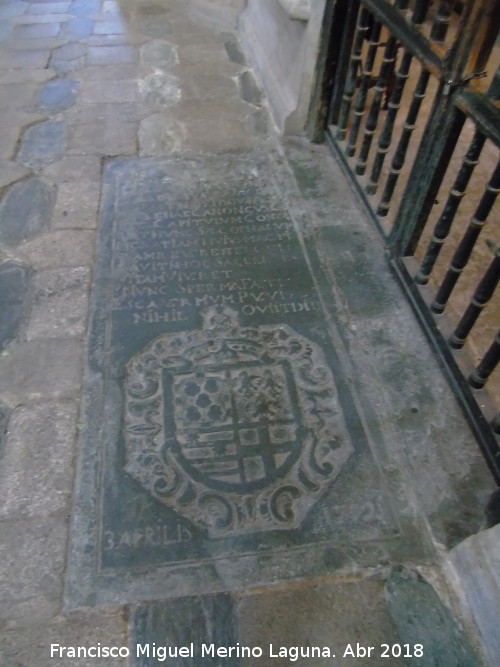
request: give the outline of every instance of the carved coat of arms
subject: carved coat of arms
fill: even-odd
[[[320,347],[284,324],[242,328],[238,322],[237,313],[229,308],[213,307],[203,312],[203,329],[159,336],[130,360],[127,367],[124,428],[127,472],[157,499],[208,532],[211,537],[267,530],[295,528],[337,475],[353,449],[346,431],[332,375]]]

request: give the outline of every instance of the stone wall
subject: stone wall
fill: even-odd
[[[325,0],[247,0],[247,5],[241,16],[240,25],[243,44],[249,59],[256,70],[269,103],[272,114],[281,133],[288,134],[298,134],[302,133],[307,117],[311,95],[321,27],[325,4]]]

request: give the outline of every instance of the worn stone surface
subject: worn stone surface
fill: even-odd
[[[154,109],[163,109],[171,106],[177,103],[181,98],[181,92],[178,79],[170,74],[158,70],[139,80],[139,91],[142,103]]]
[[[8,436],[5,441],[0,472],[0,483],[4,499],[0,511],[0,521],[21,517],[35,517],[47,516],[55,512],[67,510],[70,502],[71,484],[71,468],[74,452],[74,438],[76,425],[77,407],[74,401],[35,403],[20,406],[11,414]]]
[[[9,417],[11,412],[8,406],[1,401],[0,402],[0,455],[3,455],[4,438],[7,430],[8,423]]]
[[[82,336],[85,330],[87,314],[90,272],[88,267],[74,267],[76,268],[53,269],[41,272],[36,276],[33,293],[33,301],[31,317],[26,329],[26,340],[32,340],[45,337],[57,336],[61,329],[69,336]]]
[[[57,197],[51,224],[53,229],[74,228],[72,229],[93,228],[96,226],[96,222],[100,193],[100,184],[95,181],[86,181],[82,180],[77,182],[61,183],[58,188]]]
[[[227,594],[220,595],[186,598],[139,606],[134,609],[131,619],[131,641],[130,648],[133,656],[130,667],[147,667],[164,663],[177,667],[182,665],[193,667],[201,664],[215,667],[221,664],[221,658],[213,651],[204,652],[202,645],[221,647],[237,646],[238,630],[233,599]],[[232,654],[230,662],[233,667],[239,667],[241,661]],[[154,647],[159,648],[153,656]]]
[[[340,646],[403,642],[387,613],[380,582],[394,562],[415,565],[439,579],[441,554],[483,525],[482,507],[493,487],[468,428],[385,264],[383,243],[370,227],[328,151],[301,142],[280,144],[267,172],[252,152],[247,171],[239,173],[237,153],[260,146],[270,156],[277,141],[266,114],[270,104],[252,86],[255,51],[247,64],[233,25],[237,10],[258,9],[255,24],[263,27],[263,49],[277,56],[268,63],[285,74],[270,86],[273,98],[291,86],[294,100],[305,62],[290,36],[318,32],[316,1],[308,25],[289,19],[276,0],[118,0],[0,2],[0,84],[1,88],[0,187],[5,198],[11,185],[29,176],[32,169],[11,161],[25,129],[49,119],[66,122],[70,137],[60,158],[34,166],[57,197],[51,220],[14,244],[0,239],[0,260],[26,265],[33,276],[25,319],[0,356],[0,407],[10,420],[0,450],[1,494],[6,500],[0,514],[0,665],[85,665],[89,660],[49,656],[48,644],[133,646],[133,625],[153,642],[201,640],[264,644],[263,664],[283,663],[284,657],[269,656],[269,646]],[[221,293],[242,302],[225,306],[256,310],[243,315],[256,342],[282,319],[284,338],[303,316],[300,342],[311,341],[311,360],[319,358],[318,348],[333,348],[340,364],[331,366],[333,379],[355,403],[347,428],[356,449],[326,490],[311,489],[297,500],[292,493],[272,498],[271,518],[297,522],[298,528],[259,529],[267,522],[256,500],[276,471],[279,476],[293,459],[286,438],[266,461],[256,453],[255,430],[240,428],[241,469],[204,468],[207,453],[228,446],[207,428],[227,403],[219,390],[239,376],[229,362],[218,377],[206,376],[220,368],[200,361],[200,375],[172,371],[164,350],[172,350],[177,336],[194,346],[240,334],[241,328],[228,311],[211,311],[221,319],[162,321],[161,316],[207,308],[205,297],[218,298],[212,285],[230,281],[228,266],[213,267],[213,262],[238,259],[236,270],[247,279],[245,259],[275,257],[272,271],[254,266],[258,280]],[[196,169],[190,174],[201,195],[221,180],[231,193],[222,197],[226,208],[258,179],[277,192],[289,219],[244,220],[244,254],[232,256],[235,235],[216,236],[228,213],[216,207],[218,190],[202,201],[209,225],[200,223],[194,236],[184,215],[181,236],[151,239],[166,215],[171,220],[172,191],[189,191],[189,180],[182,168],[161,178],[153,172],[141,202],[141,166],[131,177],[132,205],[117,206],[117,226],[128,230],[114,248],[100,237],[100,259],[118,258],[113,280],[126,279],[127,302],[142,322],[129,326],[118,295],[107,310],[120,331],[110,362],[109,401],[87,402],[100,394],[101,368],[108,366],[97,345],[87,367],[86,416],[77,417],[88,278],[93,262],[102,169],[119,153],[179,157],[179,164],[206,152],[217,154],[204,180]],[[274,352],[265,358],[268,376],[246,361],[248,402],[235,395],[235,411],[250,406],[268,418],[283,397],[281,415],[300,421],[310,403],[289,372],[290,362],[278,363]],[[285,301],[266,282],[279,270],[278,244],[307,253],[324,313],[258,311]],[[132,456],[157,427],[156,439],[171,454],[176,448],[166,432],[179,436],[178,459],[188,468],[198,492],[202,483],[214,493],[203,496],[205,525],[189,507],[195,503],[189,485],[169,499],[164,479],[153,489],[148,467]],[[496,566],[468,548],[461,552],[464,589],[475,617],[495,639],[495,577],[486,569]],[[139,607],[67,613],[62,604],[73,455],[90,440],[95,441],[94,455],[80,462],[86,472],[79,480],[79,513],[73,516],[73,556],[65,600],[71,605],[135,600]],[[144,380],[140,362],[159,380],[147,353],[166,364],[160,379],[162,395],[176,409],[158,418],[135,394],[133,377]],[[221,498],[237,499],[238,474],[251,489],[239,510],[258,531],[240,524],[229,538]],[[183,454],[199,417],[207,419],[200,433],[209,443],[189,467]],[[291,112],[293,104],[282,110],[283,125],[301,132],[305,106]],[[287,39],[272,39],[272,12],[280,14]],[[303,277],[292,249],[286,267],[296,286]],[[129,667],[128,660],[94,658],[91,664]],[[277,213],[260,199],[256,211],[242,213],[264,217]],[[102,209],[107,211],[113,185],[104,176]],[[302,235],[300,242],[273,237],[290,234],[290,219]],[[289,652],[288,664],[321,664],[326,656],[293,660]],[[68,78],[80,88],[71,107],[66,96]],[[391,660],[346,657],[351,664],[379,664]],[[102,462],[105,475],[101,487],[89,472]],[[284,437],[291,424],[285,419],[281,429],[272,428],[271,440]],[[97,269],[96,295],[110,290]],[[100,546],[92,551],[95,528],[103,528]],[[93,330],[93,341],[106,340],[106,328]],[[232,617],[229,596],[201,592],[233,590]],[[151,340],[151,336],[163,336],[163,353]],[[128,429],[126,441],[115,437],[125,423]],[[192,213],[197,194],[181,209]],[[169,82],[175,82],[175,95],[164,94]],[[119,375],[130,356],[130,375]],[[135,223],[147,230],[135,239]],[[143,253],[140,267],[130,252]],[[222,464],[235,463],[231,450]],[[258,581],[272,585],[247,590]],[[198,597],[176,600],[187,592]]]
[[[60,77],[49,81],[41,88],[36,98],[35,103],[37,107],[50,113],[55,113],[67,109],[75,104],[76,96],[78,92],[79,83],[71,78]]]
[[[81,380],[80,376],[82,359],[81,348],[77,340],[54,338],[10,346],[8,354],[0,357],[0,394],[10,405],[15,406],[26,400],[35,400],[41,398],[75,397],[78,393]]]
[[[72,557],[71,593],[77,601],[81,595],[97,595],[101,600],[134,599],[136,584],[142,588],[154,581],[167,596],[234,587],[240,576],[245,583],[262,583],[271,577],[298,578],[305,569],[318,573],[348,565],[349,558],[343,547],[343,533],[348,527],[350,544],[360,562],[374,564],[386,549],[419,550],[415,541],[394,522],[390,500],[374,488],[375,467],[326,324],[316,288],[285,205],[269,177],[271,167],[265,154],[211,157],[114,161],[106,170],[97,285],[112,285],[112,291],[95,292],[89,370],[104,378],[87,397],[89,419],[85,437],[85,457],[93,459],[103,424],[96,406],[108,405],[106,467],[107,483],[102,488],[101,541],[75,545]],[[145,579],[135,568],[147,562],[158,567],[169,565],[169,575],[157,580],[153,569]],[[172,419],[158,422],[154,412],[163,403],[180,412]],[[97,480],[84,477],[79,507],[85,507]],[[136,452],[149,452],[153,461],[162,445],[167,449],[153,471]],[[97,572],[82,554],[90,549],[101,556]],[[205,553],[223,560],[225,566],[215,568],[199,558]],[[81,591],[90,573],[96,583],[95,592]],[[96,508],[83,510],[81,521],[94,521]],[[216,354],[225,339],[233,341],[225,356]],[[185,559],[193,563],[189,574],[176,569]],[[276,453],[271,457],[262,455],[264,439]],[[292,378],[311,377],[307,390]],[[125,470],[115,456],[126,448]],[[362,542],[368,538],[379,544],[366,550]],[[234,387],[235,397],[224,394],[223,385]],[[250,568],[243,564],[250,553],[256,564]],[[280,555],[291,543],[296,547],[284,558]],[[119,386],[125,389],[124,404],[116,392]],[[134,387],[145,387],[144,403]],[[365,502],[371,509],[369,521],[364,515]],[[254,414],[245,404],[257,401]],[[314,440],[299,436],[305,428]],[[178,359],[182,373],[168,359]],[[234,558],[230,567],[225,558],[230,552]],[[155,422],[153,442],[148,425]],[[281,357],[285,349],[290,368]],[[244,350],[251,339],[253,352]],[[264,400],[265,386],[272,396]],[[385,537],[392,532],[394,545]],[[358,456],[351,455],[355,442]]]
[[[170,154],[175,154],[181,152],[184,147],[187,132],[185,127],[181,121],[177,121],[173,119],[169,115],[162,113],[157,113],[149,116],[141,121],[138,132],[139,146],[139,151],[141,155],[148,156]]]
[[[49,178],[55,179],[61,183],[73,183],[83,181],[88,182],[99,181],[101,174],[101,166],[99,157],[94,155],[72,156],[70,155],[56,161],[44,169],[44,174]]]
[[[136,136],[137,128],[135,123],[113,121],[111,117],[106,117],[103,122],[98,125],[92,124],[79,125],[75,127],[68,143],[68,154],[95,155],[101,155],[112,156],[132,154],[136,153],[136,148],[137,140]]]
[[[464,594],[463,603],[467,610],[467,616],[471,615],[480,629],[481,643],[492,665],[494,665],[500,652],[500,639],[497,632],[498,602],[500,598],[500,523],[487,530],[483,530],[465,540],[451,551],[449,555],[449,560],[459,581],[459,585]]]
[[[17,157],[17,161],[24,165],[35,169],[39,169],[44,165],[54,161],[63,156],[66,145],[68,133],[68,127],[64,121],[49,120],[30,127],[23,133],[20,147]]]
[[[450,612],[441,601],[430,584],[416,573],[409,570],[394,569],[386,585],[388,605],[402,643],[414,644],[417,639],[423,648],[423,655],[406,658],[408,665],[431,667],[441,665],[462,665],[466,667],[474,667],[481,664],[479,657],[475,655],[466,636]]]
[[[20,326],[27,314],[28,298],[31,279],[31,273],[29,267],[18,262],[8,261],[0,263],[0,350],[10,341],[16,337]]]
[[[87,50],[83,44],[76,42],[71,42],[53,50],[49,64],[55,71],[62,73],[69,73],[77,71],[84,67]]]
[[[264,655],[274,667],[280,667],[292,664],[313,665],[320,667],[333,665],[354,666],[387,664],[396,667],[406,665],[405,660],[390,655],[382,657],[384,643],[390,646],[401,642],[385,602],[383,582],[376,580],[354,580],[349,582],[324,579],[317,582],[299,584],[280,591],[260,591],[256,594],[242,595],[238,599],[239,640],[242,645],[262,647]],[[241,661],[244,667],[254,665],[256,661],[248,658]],[[305,655],[293,655],[297,647],[302,649]],[[417,635],[412,635],[411,644],[417,642]],[[280,657],[280,648],[285,648],[287,652]],[[366,647],[373,647],[368,658]],[[358,649],[358,644],[365,649],[365,653]]]
[[[0,561],[3,565],[0,569],[0,622],[4,627],[8,623],[30,619],[32,624],[53,617],[59,610],[62,591],[62,579],[65,557],[65,541],[67,530],[66,521],[60,517],[44,517],[43,521],[37,518],[0,521],[2,536],[0,543]]]
[[[56,197],[55,188],[42,178],[34,177],[11,186],[0,203],[0,241],[9,245],[16,245],[26,239],[35,236],[48,227]]]
[[[21,621],[17,623],[9,622],[3,631],[3,640],[0,646],[0,661],[6,665],[30,665],[35,664],[39,667],[80,667],[85,660],[90,660],[93,667],[128,667],[128,659],[119,657],[83,658],[70,658],[67,651],[60,651],[59,647],[68,647],[115,646],[119,647],[126,646],[127,627],[123,612],[114,609],[108,610],[86,610],[55,616],[48,622],[27,625]],[[50,650],[52,644],[57,644],[52,654]]]
[[[30,170],[25,167],[7,159],[2,158],[0,161],[0,189],[21,179],[29,174]]]
[[[31,83],[19,83],[7,83],[0,85],[0,110],[10,107],[18,108],[21,107],[29,106],[33,99],[35,91],[35,84]]]
[[[178,59],[176,47],[170,42],[165,40],[157,39],[144,44],[140,49],[140,61],[143,66],[162,68],[170,67],[178,62]]]
[[[75,266],[88,266],[92,263],[94,252],[92,233],[88,230],[82,229],[62,229],[47,233],[36,239],[21,244],[20,249],[23,255],[35,268],[40,270],[54,267]]]

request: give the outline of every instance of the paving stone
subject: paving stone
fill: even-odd
[[[63,77],[58,77],[47,82],[39,91],[36,98],[35,105],[42,110],[52,113],[56,113],[69,108],[75,104],[80,84],[76,81],[72,79]]]
[[[100,6],[100,0],[75,0],[71,3],[70,10],[71,13],[77,15],[89,16],[99,12]]]
[[[69,41],[62,36],[56,36],[54,37],[46,37],[27,39],[14,39],[14,36],[8,44],[9,48],[12,52],[22,52],[33,51],[38,52],[46,50],[52,50],[60,47]]]
[[[55,188],[40,178],[34,177],[11,186],[0,205],[0,241],[11,245],[15,245],[26,239],[36,235],[49,226],[50,220],[55,202]]]
[[[195,667],[202,665],[216,667],[221,664],[221,659],[217,654],[203,653],[202,644],[213,644],[217,647],[236,646],[238,636],[234,605],[231,596],[227,594],[187,598],[139,606],[134,609],[131,620],[131,634],[130,649],[132,657],[130,667],[147,667],[165,662],[173,667]],[[241,661],[233,656],[230,661],[231,667],[239,667]],[[153,657],[153,646],[159,647],[159,652]]]
[[[34,50],[16,51],[0,52],[0,67],[6,68],[19,68],[36,69],[48,67],[47,66],[50,56],[50,50],[46,49],[41,50]]]
[[[0,647],[0,662],[7,666],[35,665],[39,667],[80,667],[86,663],[95,667],[129,667],[127,658],[111,657],[86,657],[74,658],[68,657],[68,652],[61,652],[54,646],[51,656],[51,645],[56,644],[62,647],[79,647],[104,646],[127,647],[126,624],[122,610],[110,610],[100,609],[98,610],[84,610],[56,616],[47,622],[35,624],[24,619],[15,623],[9,622],[3,633],[3,641]]]
[[[13,158],[16,151],[20,133],[20,128],[5,126],[0,137],[0,159],[7,161]]]
[[[52,78],[55,73],[49,69],[29,69],[31,70],[5,71],[0,72],[0,84],[29,82],[42,83]]]
[[[85,330],[88,302],[89,282],[90,276],[88,267],[69,268],[49,270],[38,273],[35,280],[32,311],[30,319],[26,332],[26,339],[31,340],[47,337],[60,336],[62,331],[67,336],[82,336]]]
[[[18,262],[10,261],[0,262],[0,350],[4,347],[6,343],[15,338],[19,330],[21,324],[26,317],[27,304],[31,279],[31,273],[29,267]]]
[[[13,27],[12,25],[4,22],[3,22],[1,23],[0,24],[0,42],[4,40],[6,38],[12,33]]]
[[[82,16],[78,16],[70,19],[63,27],[63,34],[74,40],[82,40],[87,38],[92,34],[94,23],[91,19]]]
[[[6,159],[0,158],[0,187],[1,189],[21,179],[29,174],[30,170],[16,163]],[[0,232],[0,239],[1,237],[1,230]]]
[[[7,622],[11,623],[29,617],[33,623],[54,616],[60,608],[63,584],[62,579],[64,567],[67,526],[65,522],[59,518],[44,518],[43,523],[37,518],[0,522],[2,537],[0,544],[0,561],[2,565],[0,572],[0,622],[4,627]]]
[[[142,14],[134,17],[133,25],[134,30],[146,36],[153,38],[163,39],[167,36],[172,33],[172,27],[170,21],[165,17],[157,14],[151,16]]]
[[[117,103],[79,104],[66,112],[65,117],[70,126],[97,124],[109,124],[113,122],[134,123],[138,122],[144,112],[142,106],[137,102],[119,102]],[[125,91],[124,95],[129,94]],[[102,82],[98,81],[99,85]]]
[[[54,13],[52,14],[56,14],[67,11],[71,3],[70,1],[62,0],[59,2],[49,2],[37,3],[31,4],[28,10],[28,14],[40,15]]]
[[[26,242],[20,245],[19,249],[32,265],[38,269],[68,266],[89,266],[93,259],[93,233],[89,230],[64,229],[47,233],[35,240]]]
[[[138,85],[136,79],[122,79],[118,80],[99,80],[83,81],[81,88],[81,92],[82,102],[89,104],[97,104],[131,102],[138,100]]]
[[[33,403],[20,406],[13,411],[9,423],[9,429],[4,448],[0,473],[3,501],[0,510],[0,520],[15,519],[21,517],[45,517],[58,512],[67,511],[71,500],[72,476],[71,471],[75,445],[77,414],[77,406],[74,401]]]
[[[52,13],[44,13],[36,15],[28,13],[16,18],[15,23],[19,25],[31,24],[36,25],[47,23],[60,23],[66,21],[70,18],[70,14],[62,13],[62,8],[60,12]],[[42,4],[37,6],[43,6]]]
[[[8,425],[8,423],[11,411],[9,407],[0,400],[0,456],[3,456],[4,440]]]
[[[186,129],[182,123],[171,118],[166,114],[162,113],[158,113],[150,116],[141,121],[138,132],[139,146],[139,150],[140,154],[145,156],[174,154],[182,152],[186,137]]]
[[[5,402],[15,406],[29,400],[61,398],[72,398],[78,395],[81,379],[80,375],[81,367],[81,343],[75,339],[54,339],[38,340],[20,344],[10,344],[8,354],[0,357],[0,394]]]
[[[29,3],[18,0],[12,0],[1,4],[0,9],[0,18],[3,19],[13,18],[22,15],[26,11],[29,6]]]
[[[158,70],[148,75],[144,79],[139,79],[138,84],[141,101],[150,108],[155,109],[162,109],[167,108],[178,103],[181,98],[181,90],[179,80],[173,75]]]
[[[325,667],[333,665],[361,667],[366,664],[400,666],[407,664],[402,658],[381,657],[381,644],[397,644],[401,641],[396,632],[385,602],[383,584],[376,580],[363,580],[347,582],[324,579],[316,583],[304,583],[274,592],[272,590],[241,596],[238,603],[239,640],[241,645],[263,648],[263,663],[278,667],[284,667],[292,664]],[[288,657],[279,657],[279,647],[298,651],[294,654],[287,650]],[[256,659],[242,659],[242,667],[256,665]],[[364,648],[373,647],[370,657],[358,650],[358,644]],[[313,655],[312,647],[322,649]],[[411,644],[417,641],[414,635]],[[301,648],[305,654],[300,654]]]
[[[241,94],[243,100],[254,105],[259,105],[261,102],[262,96],[260,91],[251,72],[247,70],[239,76],[239,82]]]
[[[182,122],[186,130],[186,137],[185,146],[193,151],[219,152],[251,149],[253,142],[253,138],[249,133],[245,123],[245,116],[248,108],[240,101],[214,99],[200,100],[193,99],[191,100],[183,100],[169,111],[172,118]],[[212,118],[210,125],[210,132],[207,132],[206,117]]]
[[[103,80],[108,81],[132,79],[137,78],[137,66],[134,64],[129,64],[127,65],[90,66],[82,72],[77,73],[80,80]]]
[[[8,108],[2,112],[2,125],[8,127],[23,128],[27,126],[33,125],[46,119],[47,118],[46,114],[39,112],[30,112]],[[19,72],[22,70],[17,70],[15,71]]]
[[[30,127],[23,133],[20,147],[17,157],[17,161],[26,166],[35,169],[39,169],[44,165],[53,162],[64,155],[68,133],[68,129],[67,124],[63,121],[49,120]]]
[[[402,643],[412,646],[417,642],[423,646],[423,656],[414,655],[406,659],[409,666],[435,667],[442,665],[460,665],[464,667],[475,667],[483,664],[474,653],[467,638],[448,608],[443,604],[430,584],[415,572],[400,568],[393,571],[387,583],[387,598],[391,614]]]
[[[100,184],[97,182],[89,182],[81,181],[74,183],[61,183],[58,188],[57,199],[52,221],[52,226],[54,229],[59,228],[96,228],[100,191]]]
[[[134,62],[135,56],[135,51],[133,47],[125,46],[92,46],[88,48],[87,63],[89,65],[100,65],[125,64]]]
[[[228,56],[231,61],[232,62],[243,65],[246,61],[245,57],[238,42],[234,38],[224,43],[225,48]]]
[[[62,159],[51,164],[44,169],[44,175],[60,183],[64,183],[84,181],[99,181],[101,173],[101,167],[99,158],[95,156],[67,156]]]
[[[130,44],[135,44],[140,42],[140,38],[135,35],[131,35],[127,33],[122,33],[118,34],[105,34],[107,35],[95,34],[91,35],[86,41],[89,47],[92,46],[100,47],[111,46],[130,46]]]
[[[94,124],[80,125],[74,128],[72,135],[68,144],[68,153],[86,155],[92,154],[110,156],[133,154],[136,152],[137,139],[136,137],[137,127],[135,123],[115,122],[111,118],[106,118],[104,123],[98,126]]]
[[[182,68],[182,100],[187,101],[200,101],[213,99],[218,100],[222,99],[240,102],[240,97],[237,83],[230,76],[222,74],[218,72],[208,72],[205,66],[200,64]]]
[[[157,39],[144,44],[140,49],[140,61],[143,66],[150,67],[166,68],[170,67],[178,62],[177,50],[175,45],[170,42],[165,40]]]
[[[65,73],[69,73],[77,71],[81,69],[85,66],[85,62],[87,50],[85,46],[76,42],[71,42],[54,50],[50,62],[51,67],[58,72]]]
[[[94,34],[99,35],[111,35],[122,34],[127,31],[126,26],[122,20],[117,20],[113,21],[96,21],[94,25]]]
[[[38,22],[29,24],[17,25],[13,32],[13,37],[17,39],[33,39],[57,36],[60,30],[60,23],[48,22]]]

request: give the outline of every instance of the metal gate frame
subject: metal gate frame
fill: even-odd
[[[481,77],[497,37],[500,24],[500,2],[496,0],[466,0],[460,3],[461,19],[457,35],[451,45],[445,45],[444,37],[453,0],[440,0],[430,39],[420,29],[430,4],[430,0],[415,0],[410,20],[409,0],[333,0],[326,5],[316,77],[317,85],[312,99],[308,132],[313,141],[327,140],[360,194],[373,220],[386,239],[389,263],[406,294],[456,395],[496,482],[500,486],[500,416],[488,423],[471,390],[471,379],[467,379],[459,366],[449,343],[441,333],[421,287],[410,265],[418,241],[422,233],[461,131],[467,118],[474,122],[479,142],[488,139],[500,147],[500,69],[496,73],[487,91],[477,90],[471,80]],[[356,48],[361,55],[360,23],[363,13],[389,32],[390,37],[385,44],[384,61],[389,59],[396,40],[404,50],[404,57],[418,60],[424,70],[439,83],[425,131],[425,141],[420,142],[410,176],[390,232],[386,234],[381,227],[378,215],[369,201],[370,183],[361,185],[335,135],[344,136],[338,126],[347,99],[365,73],[356,71]],[[493,202],[500,189],[500,162],[485,191]],[[369,151],[381,104],[379,91],[375,93],[375,117],[370,128],[365,131]],[[499,359],[500,333],[490,348],[490,359]],[[497,248],[494,271],[498,274],[500,260]],[[390,99],[398,101],[397,83]],[[385,77],[382,63],[378,76]],[[419,107],[417,98],[415,122]]]

